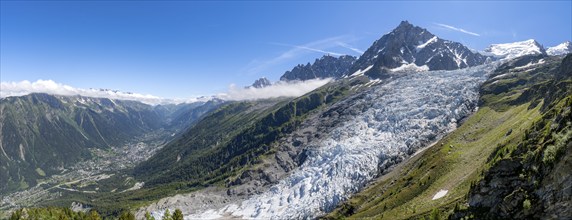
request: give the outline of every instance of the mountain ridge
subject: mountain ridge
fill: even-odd
[[[355,62],[356,58],[348,55],[344,55],[336,57],[329,55],[325,55],[320,58],[316,59],[311,65],[308,61],[307,65],[299,64],[291,70],[285,72],[280,78],[281,81],[289,81],[300,80],[302,81],[311,79],[322,78],[332,78],[337,79],[347,74],[349,68]]]

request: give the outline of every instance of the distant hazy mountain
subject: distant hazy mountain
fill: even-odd
[[[217,108],[225,102],[217,98],[213,98],[206,102],[185,103],[171,106],[168,107],[173,111],[166,114],[161,114],[166,117],[168,125],[166,128],[178,130],[183,131],[193,124],[207,113]],[[157,110],[158,106],[154,108]]]
[[[267,78],[263,77],[258,79],[251,85],[251,87],[256,88],[261,88],[266,87],[272,85],[272,84]]]
[[[327,55],[315,60],[312,64],[308,63],[305,65],[300,64],[296,66],[291,70],[286,72],[281,76],[280,80],[284,81],[301,80],[306,80],[318,78],[339,78],[347,73],[349,69],[353,64],[356,59],[355,57],[347,55],[336,57]]]
[[[459,43],[441,39],[431,33],[425,29],[413,25],[406,21],[402,21],[399,26],[373,43],[359,59],[355,63],[350,69],[350,74],[360,70],[364,71],[367,76],[379,77],[384,73],[406,71],[449,70],[459,69],[482,64],[486,61],[486,57],[477,53],[473,53],[471,50]]]

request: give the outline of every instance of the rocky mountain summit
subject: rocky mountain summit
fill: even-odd
[[[267,78],[263,77],[258,79],[249,87],[256,88],[262,88],[272,85],[272,84]]]
[[[402,21],[399,26],[373,43],[373,44],[355,63],[352,67],[349,72],[353,73],[360,70],[365,71],[365,74],[371,77],[378,77],[387,76],[387,73],[409,71],[446,70],[451,70],[464,68],[479,65],[485,62],[487,57],[473,52],[462,44],[455,42],[441,39],[431,33],[425,29],[411,24],[407,21]]]

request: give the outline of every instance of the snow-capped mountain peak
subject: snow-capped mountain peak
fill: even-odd
[[[570,41],[566,41],[554,47],[549,47],[546,51],[548,55],[554,56],[563,55],[570,53],[572,53],[572,44]]]
[[[502,60],[506,60],[527,55],[540,54],[546,54],[545,49],[537,41],[533,39],[528,40],[510,43],[498,44],[492,44],[482,52],[486,55],[491,55],[498,58]]]
[[[396,28],[373,43],[359,59],[355,63],[348,73],[354,73],[359,70],[363,70],[373,65],[365,74],[373,78],[384,77],[391,73],[399,72],[403,72],[435,70],[451,70],[464,68],[482,64],[486,61],[486,57],[473,52],[463,45],[459,43],[439,38],[423,28],[413,25],[407,21],[402,21]]]

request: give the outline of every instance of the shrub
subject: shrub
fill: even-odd
[[[543,162],[546,164],[551,164],[555,161],[557,153],[557,149],[556,146],[552,145],[550,145],[544,150],[543,157]]]
[[[430,220],[439,220],[441,219],[439,210],[436,208],[434,209],[433,209],[430,216]]]
[[[525,199],[523,202],[523,209],[525,210],[529,210],[531,207],[531,201],[529,199]]]

